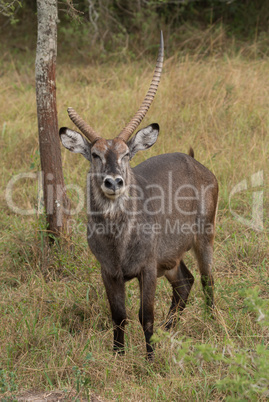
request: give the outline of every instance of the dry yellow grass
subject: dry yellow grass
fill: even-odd
[[[33,64],[4,55],[1,61],[3,73],[0,78],[1,166],[1,202],[3,206],[1,216],[1,269],[0,273],[1,343],[0,357],[2,373],[0,379],[4,398],[26,389],[75,389],[78,398],[87,397],[87,390],[110,400],[150,401],[155,400],[178,400],[182,401],[223,400],[230,394],[229,389],[221,390],[216,387],[216,382],[228,374],[228,364],[205,361],[197,365],[194,358],[183,364],[178,355],[184,338],[192,340],[192,345],[213,345],[223,349],[228,342],[234,342],[238,350],[253,350],[261,343],[268,346],[268,328],[260,326],[255,315],[246,310],[240,290],[259,287],[263,299],[268,298],[268,178],[266,174],[269,152],[268,119],[269,89],[269,60],[246,60],[240,57],[211,58],[200,60],[187,58],[167,60],[157,96],[143,123],[159,122],[162,131],[155,146],[134,158],[134,165],[155,154],[174,151],[188,152],[190,144],[194,149],[196,158],[214,172],[220,184],[220,198],[215,251],[216,319],[212,322],[206,317],[199,277],[191,256],[186,260],[196,278],[189,303],[176,330],[176,335],[159,333],[155,363],[149,366],[144,359],[144,337],[137,318],[138,304],[138,288],[135,280],[127,285],[126,300],[130,321],[126,329],[127,351],[125,358],[117,358],[112,353],[112,329],[109,310],[99,271],[99,265],[88,250],[82,224],[87,219],[84,209],[74,220],[82,233],[73,233],[74,250],[52,250],[49,254],[42,241],[42,222],[35,217],[15,215],[8,207],[5,200],[5,189],[9,180],[18,172],[39,171],[37,129]],[[73,106],[92,126],[106,137],[114,137],[136,110],[150,82],[154,63],[137,62],[132,64],[115,64],[95,66],[58,64],[57,98],[60,126],[70,125],[66,111],[67,106]],[[252,204],[251,175],[263,170],[263,186],[264,230],[257,232],[235,220],[229,209],[229,194],[236,184],[246,178],[250,191],[233,199],[232,208],[249,220]],[[75,183],[84,188],[88,162],[81,157],[63,150],[63,166],[66,183]],[[17,183],[13,200],[27,209],[36,204],[36,183],[29,179]],[[162,278],[158,285],[156,300],[156,330],[165,316],[169,307],[171,293],[168,285]]]

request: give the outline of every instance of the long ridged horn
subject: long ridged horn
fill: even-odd
[[[161,35],[159,52],[155,69],[151,84],[147,93],[138,111],[137,112],[125,128],[121,132],[118,137],[123,139],[127,141],[141,122],[145,116],[152,103],[158,87],[160,81],[163,63],[164,52],[163,34],[161,30]]]
[[[96,140],[98,138],[102,138],[82,119],[72,107],[69,107],[67,110],[69,116],[72,121],[80,130],[87,138],[90,142],[92,142]]]

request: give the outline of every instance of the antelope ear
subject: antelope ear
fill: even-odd
[[[69,151],[82,154],[87,160],[91,161],[91,144],[79,133],[75,131],[69,129],[65,127],[62,127],[59,132],[61,141],[64,147],[68,149]]]
[[[130,160],[138,151],[147,149],[154,145],[157,139],[159,132],[159,125],[156,123],[154,123],[140,130],[129,140],[127,144],[130,150]]]

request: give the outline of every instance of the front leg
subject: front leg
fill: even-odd
[[[152,266],[148,266],[147,268],[144,268],[139,277],[140,291],[140,302],[139,319],[144,331],[145,338],[146,342],[147,358],[152,361],[153,358],[153,347],[150,341],[153,334],[154,316],[154,301],[156,288],[157,276],[156,267]]]
[[[102,269],[102,276],[111,310],[113,323],[114,327],[114,335],[113,350],[120,354],[124,354],[124,329],[126,322],[125,297],[125,287],[124,282],[122,277],[112,277],[107,271]]]

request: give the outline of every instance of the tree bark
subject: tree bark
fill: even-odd
[[[43,187],[44,203],[48,228],[48,233],[59,236],[65,232],[70,203],[67,197],[63,177],[59,134],[58,133],[58,126],[56,100],[56,85],[55,81],[56,69],[57,43],[57,18],[58,20],[57,0],[37,0],[38,35],[37,38],[36,63],[36,91],[37,109],[41,166],[43,177]]]

